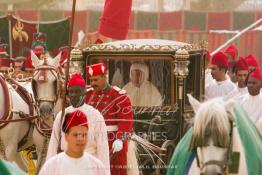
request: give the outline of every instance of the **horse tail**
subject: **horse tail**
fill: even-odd
[[[137,156],[138,156],[137,151],[137,145],[135,141],[131,140],[129,140],[128,144],[127,161],[127,175],[139,175],[138,161]]]

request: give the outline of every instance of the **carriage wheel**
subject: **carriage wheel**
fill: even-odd
[[[172,156],[175,148],[176,147],[176,143],[175,145],[174,141],[170,140],[166,140],[161,147],[162,148],[166,149],[166,154],[164,155],[160,155],[160,158],[163,160],[158,159],[157,162],[156,175],[162,175],[167,173],[167,167]]]

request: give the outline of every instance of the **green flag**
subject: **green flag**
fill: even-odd
[[[39,31],[47,34],[48,38],[47,39],[48,50],[52,50],[57,49],[60,47],[69,45],[69,22],[68,18],[65,19],[60,21],[56,21],[47,23],[40,23],[39,26]]]
[[[0,16],[0,37],[4,40],[6,44],[9,44],[9,24],[7,16]],[[9,53],[9,52],[7,49],[8,53]]]
[[[191,156],[192,156],[193,152],[189,151],[189,147],[192,134],[192,127],[191,129],[187,131],[187,132],[184,136],[180,141],[175,150],[169,164],[168,169],[167,175],[184,175],[184,173],[186,169]]]
[[[0,175],[26,175],[26,173],[22,171],[13,164],[9,162],[2,160],[0,160]]]

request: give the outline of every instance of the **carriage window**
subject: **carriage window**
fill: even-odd
[[[114,86],[117,86],[125,90],[130,98],[133,106],[157,106],[170,105],[171,103],[171,69],[171,60],[153,60],[147,59],[148,60],[137,59],[131,60],[117,59],[97,60],[92,59],[91,64],[99,62],[103,62],[107,64],[108,77],[109,83]]]

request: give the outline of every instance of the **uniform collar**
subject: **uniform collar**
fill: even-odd
[[[105,88],[102,90],[107,91],[110,89],[110,85],[111,84],[107,83]]]
[[[96,94],[100,94],[105,92],[109,90],[110,88],[110,84],[107,83],[104,89],[100,91],[95,90],[97,91],[95,91]]]

